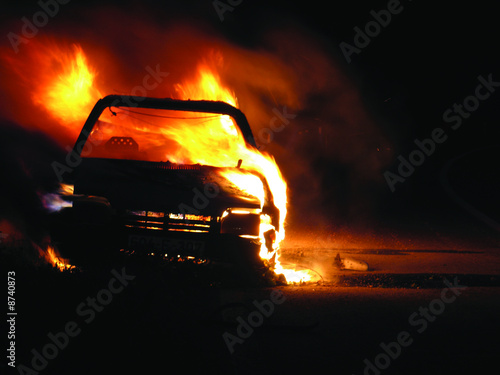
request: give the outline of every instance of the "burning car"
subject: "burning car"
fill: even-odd
[[[51,239],[65,258],[81,260],[113,253],[119,250],[141,254],[155,254],[168,259],[206,259],[231,262],[259,262],[263,258],[273,261],[276,252],[279,232],[283,224],[268,178],[245,155],[258,153],[250,127],[244,114],[232,105],[218,101],[165,99],[109,95],[98,101],[87,119],[71,153],[75,166],[65,175],[52,217]],[[232,142],[241,152],[228,153],[229,147],[222,147],[220,142]],[[212,156],[207,157],[207,148]],[[212,147],[208,143],[215,140]]]

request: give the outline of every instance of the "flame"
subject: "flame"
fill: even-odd
[[[281,265],[279,259],[277,259],[274,270],[275,274],[283,274],[285,277],[288,284],[299,283],[305,283],[309,281],[315,280],[319,280],[318,275],[311,270],[305,269],[298,270],[295,266],[291,267]]]
[[[256,175],[246,172],[240,171],[228,170],[226,171],[222,171],[221,174],[224,178],[228,180],[242,191],[250,195],[258,198],[261,203],[261,209],[265,199],[265,194],[263,182]]]
[[[311,280],[306,271],[298,271],[284,268],[279,261],[279,245],[285,237],[284,227],[287,211],[287,185],[275,160],[271,155],[259,151],[245,142],[244,138],[229,116],[223,115],[205,116],[203,128],[186,126],[182,121],[175,122],[167,127],[160,129],[161,133],[182,146],[171,152],[165,154],[166,159],[178,163],[196,163],[221,167],[235,167],[241,158],[243,169],[259,173],[265,177],[271,191],[275,205],[280,211],[278,228],[274,228],[266,214],[262,215],[260,235],[262,245],[260,256],[267,260],[273,260],[276,273],[283,273],[289,282]],[[38,43],[30,42],[28,61],[23,63],[18,61],[12,63],[13,69],[31,90],[31,99],[34,104],[46,110],[58,123],[76,139],[81,127],[96,101],[103,96],[96,83],[97,72],[91,65],[81,46],[76,44]],[[193,79],[173,86],[179,99],[224,101],[238,108],[238,101],[234,92],[223,85],[222,80],[210,63],[204,62],[198,65],[197,74]],[[263,206],[264,196],[262,183],[253,175],[240,175],[225,173],[225,177],[242,190],[258,198]],[[59,268],[71,268],[57,256],[54,249],[48,249],[46,259]],[[266,248],[264,234],[271,229],[276,229],[276,237],[272,252]],[[223,58],[219,55],[214,55],[217,64],[221,65]],[[50,132],[57,138],[58,128],[51,128]]]
[[[65,259],[61,258],[60,257],[56,249],[53,247],[49,245],[46,250],[47,251],[43,252],[44,258],[47,262],[57,268],[61,271],[69,270],[73,270],[75,267],[67,262]]]
[[[165,135],[183,145],[176,153],[167,155],[167,160],[179,160],[222,167],[234,167],[241,158],[243,169],[258,172],[265,176],[269,184],[276,205],[280,211],[280,224],[278,240],[281,241],[284,237],[284,224],[286,215],[287,197],[287,185],[272,155],[265,154],[246,144],[242,135],[233,123],[229,116],[221,115],[205,121],[203,129],[186,127],[181,123],[162,130]],[[219,76],[209,66],[202,64],[198,68],[198,77],[193,81],[175,86],[182,99],[201,100],[222,100],[236,107],[238,102],[234,93],[222,86]],[[239,187],[245,188],[246,179],[237,183]]]
[[[274,199],[274,203],[280,213],[279,228],[273,228],[268,215],[261,215],[260,237],[261,241],[260,257],[266,260],[274,259],[275,273],[284,275],[289,283],[298,282],[305,282],[311,280],[311,274],[306,270],[285,269],[279,261],[279,245],[285,237],[284,227],[287,210],[287,185],[275,160],[271,155],[259,151],[251,146],[247,145],[242,135],[234,125],[228,116],[222,115],[206,121],[203,129],[193,129],[181,124],[163,129],[163,133],[183,146],[182,151],[178,150],[177,153],[167,155],[167,160],[180,160],[222,167],[234,167],[241,158],[244,170],[257,172],[265,176]],[[207,63],[203,63],[198,66],[198,76],[192,81],[176,85],[176,89],[181,99],[189,100],[221,100],[237,107],[238,101],[234,93],[230,90],[224,87],[218,74]],[[259,178],[252,174],[246,174],[233,171],[226,171],[221,173],[224,177],[243,191],[257,197],[260,201],[262,208],[264,201],[264,188]],[[266,247],[264,234],[270,229],[275,229],[276,237],[272,252]]]
[[[85,120],[96,101],[103,95],[94,87],[96,73],[88,64],[87,58],[82,49],[79,45],[73,45],[71,49],[56,48],[50,51],[51,53],[44,55],[42,60],[42,64],[53,67],[52,69],[47,69],[44,77],[41,78],[36,87],[32,96],[34,103],[43,107],[62,124],[70,125],[76,123],[80,124]]]
[[[234,93],[229,89],[224,87],[222,84],[219,76],[213,72],[208,63],[205,62],[198,65],[198,77],[193,81],[175,85],[175,88],[181,99],[202,100],[206,100],[223,101],[235,107],[238,107],[238,102]],[[220,64],[221,57],[219,55],[218,59]],[[224,121],[224,125],[228,125],[228,122]],[[223,117],[228,118],[228,115]]]
[[[14,74],[16,85],[23,89],[17,96],[30,103],[50,115],[41,117],[36,111],[33,119],[29,115],[30,111],[21,114],[17,117],[27,117],[24,121],[32,122],[34,126],[40,128],[66,144],[69,138],[76,139],[83,124],[97,100],[103,96],[101,91],[96,86],[97,71],[91,65],[81,45],[57,41],[52,39],[37,38],[29,43],[18,56],[2,55],[2,59]]]
[[[73,195],[75,186],[63,183],[60,183],[59,190],[55,193],[47,193],[41,194],[41,200],[44,207],[50,212],[56,212],[66,207],[72,207],[73,205],[72,201],[64,199],[65,195],[67,197]]]

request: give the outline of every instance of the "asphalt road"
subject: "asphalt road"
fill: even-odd
[[[498,277],[498,254],[493,249],[463,250],[344,249],[340,254],[369,262],[370,270],[362,273],[335,268],[333,261],[338,249],[330,248],[333,244],[308,248],[290,240],[283,250],[283,259],[313,268],[323,276],[319,283],[269,287],[250,285],[212,285],[192,282],[198,273],[176,275],[163,273],[161,265],[127,261],[121,264],[101,264],[98,270],[77,274],[65,274],[51,270],[18,268],[16,340],[16,365],[24,365],[22,372],[4,365],[5,373],[33,373],[30,369],[42,374],[174,373],[179,374],[390,374],[465,374],[486,372],[495,367],[500,350],[499,333],[500,292]]]

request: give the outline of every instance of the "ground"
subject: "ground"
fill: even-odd
[[[116,264],[103,263],[90,272],[64,273],[44,267],[30,267],[14,262],[10,264],[17,274],[16,303],[16,362],[45,374],[63,374],[152,373],[159,370],[177,373],[286,374],[315,373],[351,374],[462,374],[483,372],[495,365],[500,346],[498,342],[500,302],[498,249],[484,247],[475,249],[358,249],[335,248],[328,236],[315,235],[321,242],[307,247],[312,241],[305,235],[302,243],[297,233],[283,247],[283,260],[308,266],[321,273],[323,279],[318,283],[302,285],[276,286],[229,283],[230,273],[212,284],[202,272],[185,269],[175,271],[156,262],[126,259]],[[362,273],[335,268],[333,260],[337,253],[369,262],[370,270]],[[45,355],[45,361],[36,356],[36,352]],[[59,348],[53,344],[59,337]],[[6,373],[28,373],[12,371]]]

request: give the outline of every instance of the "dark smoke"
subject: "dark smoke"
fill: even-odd
[[[40,243],[47,234],[47,220],[46,213],[41,200],[41,195],[46,192],[55,190],[57,186],[57,181],[51,167],[51,161],[63,159],[62,152],[47,135],[37,132],[27,130],[17,124],[5,121],[0,121],[0,173],[2,180],[0,187],[0,219],[5,220],[13,227],[18,234],[36,243]]]

